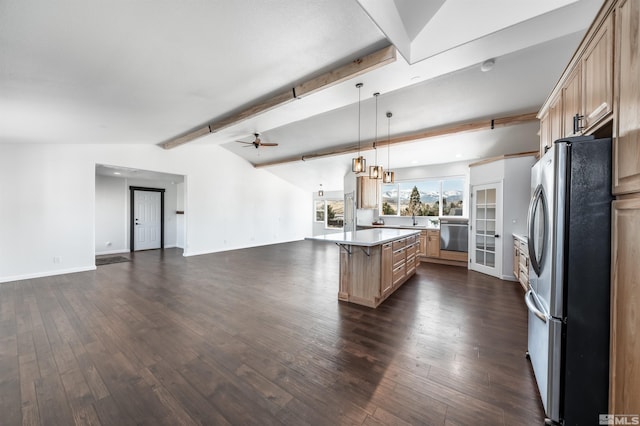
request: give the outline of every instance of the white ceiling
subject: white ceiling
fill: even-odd
[[[159,144],[199,126],[231,114],[294,85],[393,43],[399,48],[398,61],[190,143],[219,144],[254,163],[314,152],[357,143],[357,82],[362,81],[362,140],[375,138],[373,92],[380,91],[378,137],[386,137],[386,111],[393,111],[392,136],[450,124],[536,111],[548,95],[603,0],[550,1],[492,0],[481,3],[456,0],[438,1],[429,9],[421,0],[367,1],[345,0],[296,1],[292,0],[179,1],[79,0],[10,0],[0,2],[0,143],[126,143]],[[530,148],[535,142],[535,124],[412,143],[392,148],[392,167],[409,166],[417,157],[424,164],[483,158],[497,151]],[[327,190],[340,187],[351,156],[346,155],[267,168],[274,173],[312,191],[322,182]],[[279,142],[276,148],[242,148],[235,140],[250,140],[253,132],[260,132],[264,141]],[[397,16],[394,27],[386,26],[371,5],[394,6],[387,16]],[[496,57],[495,69],[487,73],[479,72],[479,63]],[[403,32],[410,43],[406,45],[391,35]]]

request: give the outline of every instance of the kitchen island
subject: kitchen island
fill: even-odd
[[[316,236],[307,239],[334,243],[341,247],[340,258],[340,278],[338,299],[371,307],[376,307],[381,303],[415,273],[420,230],[392,229],[366,229],[357,231]]]

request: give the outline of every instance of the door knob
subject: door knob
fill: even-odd
[[[501,236],[497,234],[493,236],[496,238],[499,238]]]

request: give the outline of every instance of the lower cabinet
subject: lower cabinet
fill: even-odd
[[[520,283],[525,291],[528,291],[529,287],[529,264],[528,249],[526,241],[523,240],[514,236],[514,244],[513,273]]]
[[[382,248],[381,257],[382,255],[381,264],[381,295],[384,297],[392,291],[393,285],[392,271],[393,267],[393,258],[392,243],[391,242],[383,244]]]
[[[513,252],[513,266],[512,271],[514,275],[518,280],[519,277],[519,260],[520,246],[519,241],[518,239],[514,237]]]
[[[426,257],[432,257],[436,258],[440,257],[440,234],[439,230],[426,230],[427,238]]]
[[[611,315],[610,364],[609,413],[640,413],[640,274],[638,274],[638,261],[640,253],[640,194],[634,194],[634,198],[618,199],[612,203],[612,248]]]

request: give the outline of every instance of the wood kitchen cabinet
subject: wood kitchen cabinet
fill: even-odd
[[[581,132],[590,133],[600,121],[611,114],[613,107],[613,14],[611,14],[600,27],[587,47],[581,62],[581,67],[583,83],[581,95],[582,101],[582,112],[583,118],[580,122]]]
[[[380,180],[372,179],[367,176],[359,176],[357,179],[357,208],[370,209],[378,209],[378,198],[379,184]]]
[[[541,121],[540,144],[541,155],[559,138],[593,133],[613,120],[614,66],[613,56],[614,48],[614,15],[611,11],[613,2],[609,1],[604,5],[599,18],[591,27],[554,90],[538,115]]]
[[[514,237],[513,244],[513,266],[512,271],[516,279],[519,279],[519,266],[520,246],[519,241],[518,239]]]
[[[617,1],[615,12],[615,50],[613,157],[613,193],[618,196],[612,205],[612,270],[611,309],[609,413],[640,413],[640,272],[638,266],[640,250],[640,65],[640,2],[636,0]]]
[[[561,96],[557,95],[551,103],[548,109],[540,119],[540,157],[543,156],[546,151],[552,147],[554,141],[560,138],[562,134],[562,113]]]
[[[427,234],[428,230],[422,230],[419,236],[419,243],[417,256],[426,256],[427,254],[427,238],[428,240]]]
[[[582,80],[581,102],[583,118],[581,134],[594,134],[598,137],[612,137],[613,151],[612,191],[616,198],[612,205],[612,227],[610,357],[609,413],[640,413],[640,317],[638,313],[640,304],[640,270],[638,263],[640,246],[640,148],[640,0],[605,0],[599,12],[556,86],[538,114],[539,118],[549,120],[550,107],[558,93],[563,94],[561,103],[567,100],[572,106],[562,106],[565,121],[574,114],[576,89],[571,85],[579,70]],[[541,151],[548,142],[547,133],[541,132]],[[573,121],[563,124],[563,131],[572,130]],[[550,126],[548,122],[541,125],[541,129]]]
[[[562,113],[562,132],[560,137],[565,137],[574,136],[580,134],[580,130],[574,127],[574,116],[583,116],[581,102],[582,82],[581,66],[579,62],[567,79],[561,91]]]
[[[613,239],[612,249],[611,315],[610,388],[609,413],[640,413],[640,275],[638,271],[638,258],[640,251],[639,237],[640,233],[640,194],[636,194],[632,197],[614,201],[612,209],[612,231]],[[628,1],[637,5],[637,1]]]
[[[639,50],[640,42],[640,5],[639,1],[621,1],[616,11],[616,41],[615,45],[616,59],[616,76],[614,83],[616,97],[615,110],[615,127],[613,143],[613,194],[620,194],[640,192],[640,54]]]
[[[520,283],[526,292],[529,288],[529,261],[527,241],[521,237],[514,236],[513,243],[513,273]]]
[[[439,230],[427,230],[426,255],[427,257],[440,258],[440,234]]]
[[[381,293],[383,297],[384,297],[392,291],[393,287],[392,273],[393,269],[393,256],[392,243],[390,242],[382,245],[381,264]]]

